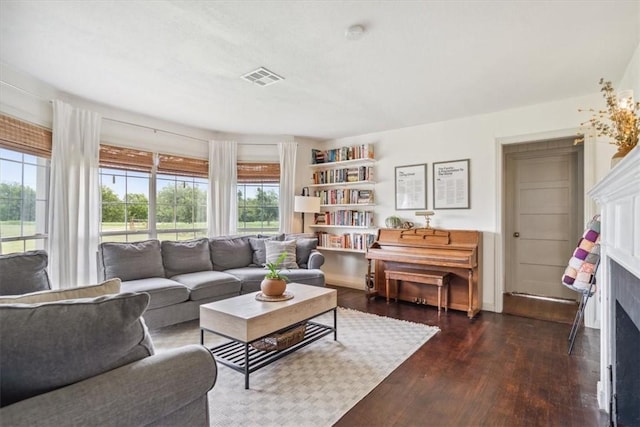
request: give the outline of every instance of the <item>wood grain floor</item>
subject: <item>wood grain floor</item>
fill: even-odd
[[[565,323],[570,325],[573,323],[575,315],[578,309],[578,302],[562,301],[563,302],[539,299],[525,295],[516,295],[507,293],[503,295],[503,313],[543,320]]]
[[[470,321],[463,312],[451,311],[438,317],[436,308],[403,302],[387,304],[383,298],[367,300],[361,291],[338,287],[338,305],[375,314],[438,326],[441,330],[335,424],[338,426],[607,426],[607,415],[598,411],[596,384],[599,379],[599,330],[580,329],[572,357],[567,355],[567,341],[570,325],[509,315],[484,312]]]

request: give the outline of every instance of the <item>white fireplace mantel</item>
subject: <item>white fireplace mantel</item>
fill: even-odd
[[[608,412],[611,391],[608,368],[612,363],[614,333],[613,329],[615,315],[609,268],[612,259],[634,275],[640,278],[640,147],[637,146],[623,159],[600,181],[587,193],[599,204],[601,215],[601,257],[599,285],[600,289],[601,329],[601,348],[600,381],[598,385],[598,400],[600,408]]]

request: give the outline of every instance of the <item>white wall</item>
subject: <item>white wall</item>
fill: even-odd
[[[394,205],[394,166],[428,163],[428,207],[432,210],[432,162],[470,158],[471,175],[471,208],[467,210],[437,210],[431,225],[439,228],[479,230],[483,232],[483,309],[490,310],[500,309],[496,293],[501,284],[503,274],[500,262],[496,262],[497,257],[502,257],[501,251],[502,227],[499,211],[501,196],[501,144],[531,141],[577,135],[579,124],[589,117],[577,112],[579,108],[599,107],[603,102],[599,92],[590,95],[466,118],[328,141],[322,147],[331,148],[366,143],[374,143],[377,162],[375,167],[376,185],[376,225],[383,225],[386,217],[396,215],[413,222],[419,222],[413,211],[396,211]],[[330,282],[362,288],[364,284],[363,276],[366,270],[365,256],[326,253],[327,263],[324,269]],[[605,141],[592,140],[594,153],[595,181],[608,172],[610,159],[615,149]],[[597,81],[593,88],[597,91]]]

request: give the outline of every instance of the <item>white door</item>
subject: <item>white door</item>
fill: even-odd
[[[541,151],[507,154],[506,158],[507,182],[507,203],[506,208],[507,230],[507,254],[506,258],[507,276],[506,291],[557,298],[576,299],[578,294],[561,284],[561,277],[577,242],[582,214],[581,176],[578,151],[569,149],[553,149]]]

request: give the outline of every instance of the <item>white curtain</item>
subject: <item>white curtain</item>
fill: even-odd
[[[96,255],[99,243],[100,195],[98,170],[101,118],[99,114],[75,108],[56,99],[53,103],[52,153],[51,160],[49,200],[48,233],[49,272],[53,287],[66,288],[96,283],[97,276]]]
[[[208,232],[211,237],[216,236],[236,234],[237,228],[237,143],[233,141],[210,141],[209,154],[208,216]]]
[[[295,177],[296,161],[297,143],[293,142],[287,143],[278,143],[280,166],[280,185],[279,206],[280,232],[289,233],[293,233],[293,221],[295,190]]]

